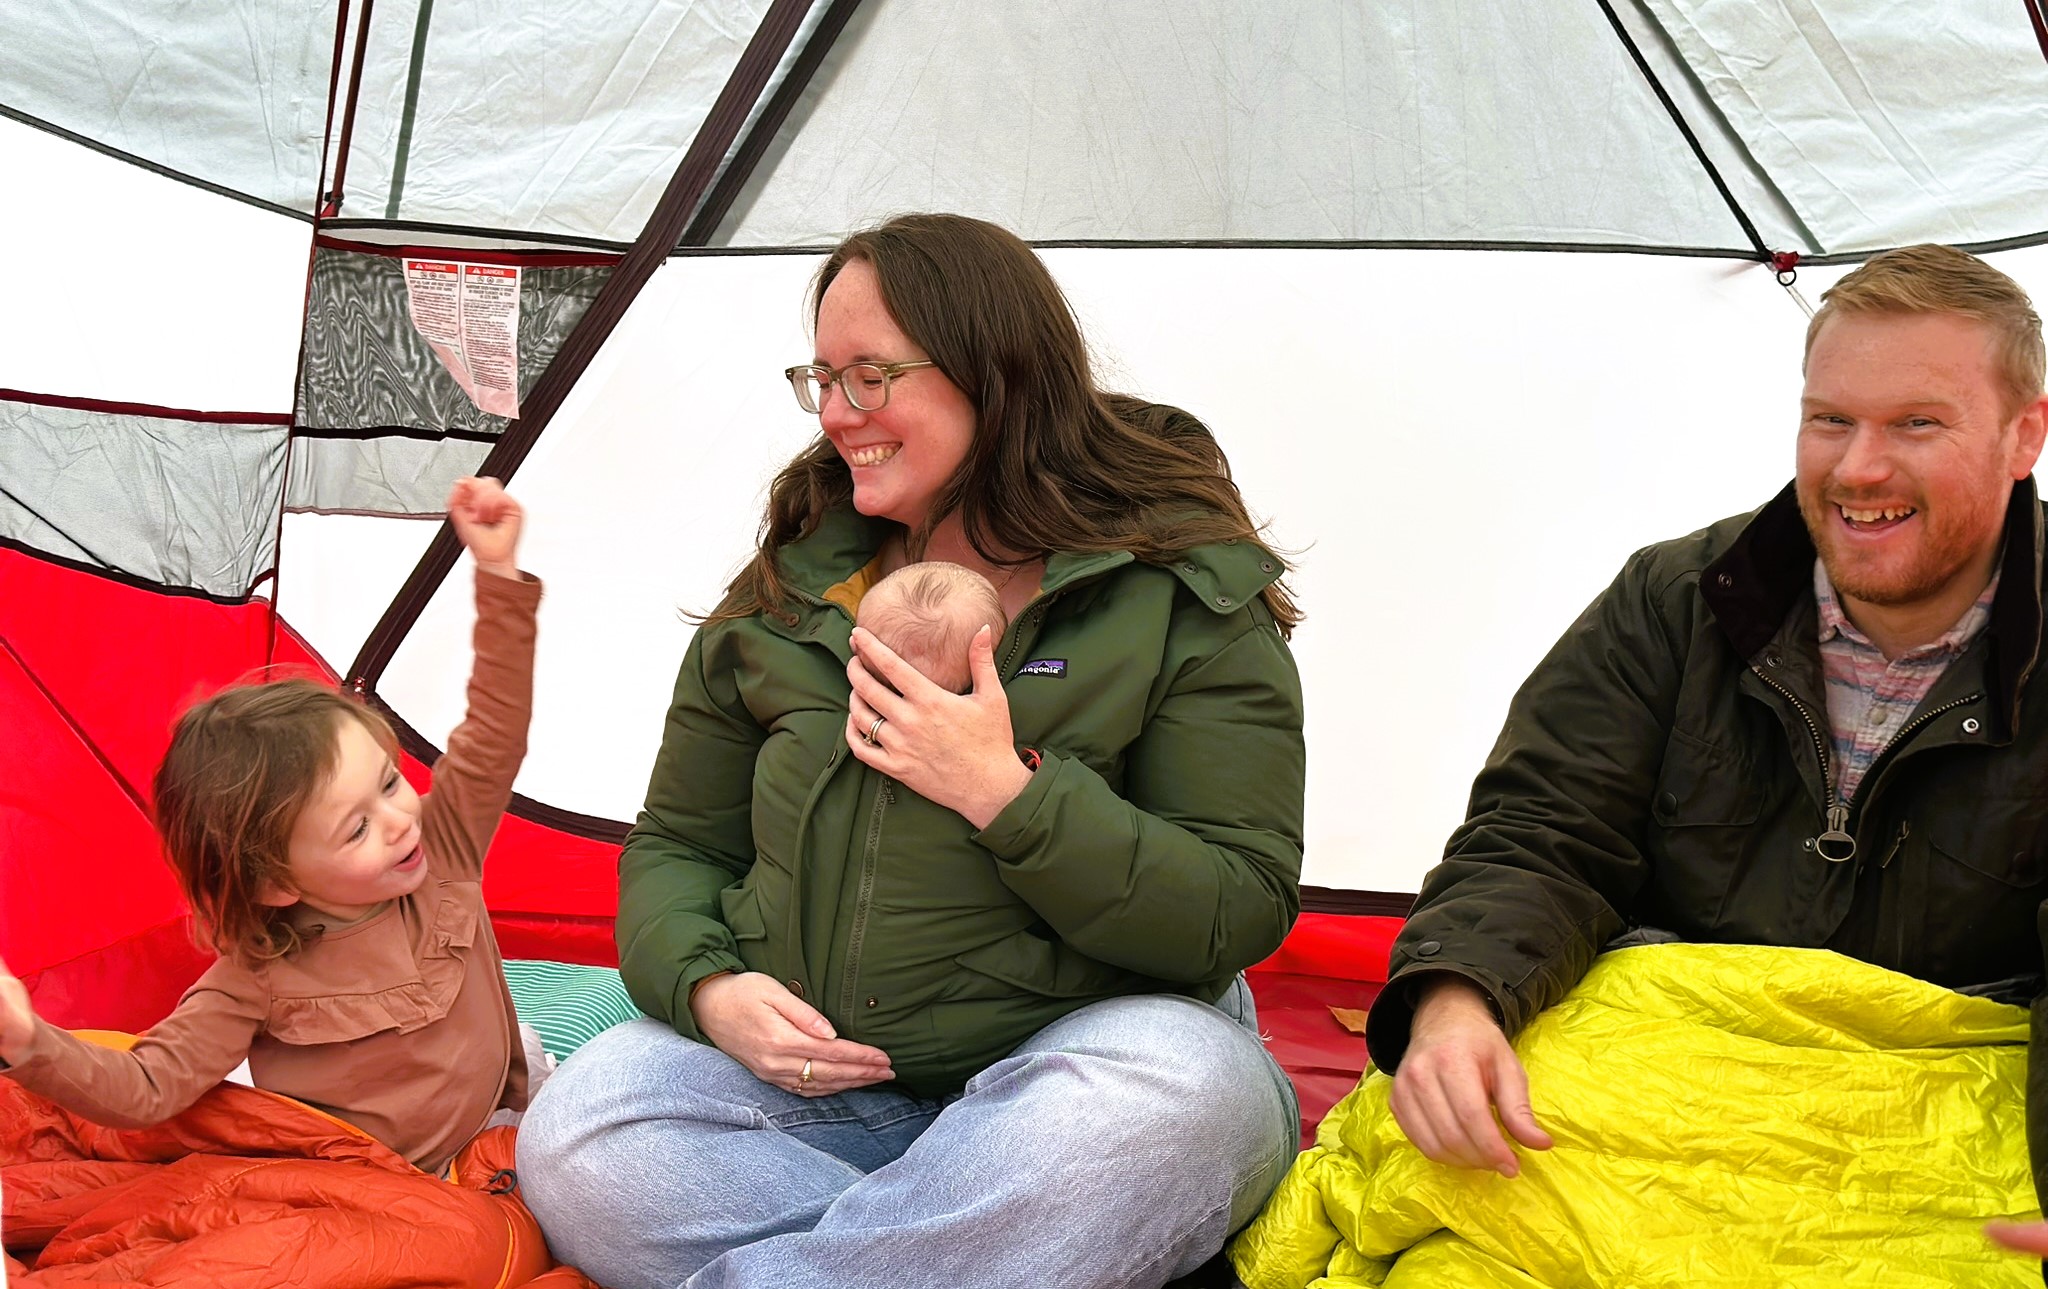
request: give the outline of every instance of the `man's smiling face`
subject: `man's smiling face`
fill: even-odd
[[[2017,428],[2022,409],[2009,409],[1996,364],[1993,334],[1982,322],[1962,315],[1843,312],[1826,319],[1808,355],[1797,455],[1797,493],[1801,511],[1835,589],[1852,601],[1898,609],[1936,600],[1987,565],[2000,539],[2012,483],[2030,472],[2033,462]]]

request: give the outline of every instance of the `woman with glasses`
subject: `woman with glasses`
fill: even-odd
[[[814,284],[814,359],[784,373],[822,433],[773,482],[757,553],[695,635],[683,663],[645,807],[621,855],[620,969],[648,1019],[607,1032],[557,1071],[527,1114],[520,1145],[521,1185],[557,1253],[615,1289],[687,1286],[1155,1286],[1198,1267],[1257,1209],[1293,1156],[1298,1127],[1292,1087],[1260,1043],[1241,971],[1277,948],[1297,913],[1303,790],[1300,687],[1284,637],[1298,617],[1210,435],[1188,414],[1098,390],[1066,300],[1029,246],[993,224],[918,214],[850,236],[826,261]],[[892,570],[923,559],[962,564],[992,581],[1011,625],[975,637],[971,692],[947,693],[852,623],[864,591]]]

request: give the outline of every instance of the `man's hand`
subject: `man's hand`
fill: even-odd
[[[1412,1021],[1410,1042],[1394,1080],[1389,1104],[1398,1124],[1422,1153],[1433,1161],[1465,1168],[1492,1169],[1511,1179],[1519,1174],[1518,1159],[1501,1130],[1502,1126],[1525,1148],[1549,1150],[1553,1140],[1537,1125],[1530,1106],[1526,1074],[1479,989],[1460,977],[1447,976],[1426,983]]]
[[[455,482],[446,504],[449,519],[459,540],[471,553],[480,571],[517,580],[520,576],[516,563],[516,550],[523,522],[523,509],[505,492],[497,479],[464,477]]]
[[[2039,1257],[2048,1257],[2048,1221],[2027,1223],[1990,1223],[1985,1229],[1987,1235],[1995,1242],[2011,1249]]]
[[[27,1058],[35,1035],[37,1022],[24,985],[6,969],[4,962],[0,962],[0,1060],[11,1066]]]

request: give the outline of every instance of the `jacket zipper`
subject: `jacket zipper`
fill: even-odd
[[[1787,699],[1797,709],[1808,728],[1818,755],[1826,789],[1825,804],[1827,830],[1815,840],[1815,849],[1829,862],[1848,862],[1856,855],[1856,840],[1848,830],[1850,807],[1836,800],[1827,745],[1807,705],[1753,664],[1751,670],[1762,682]],[[1874,782],[1874,773],[1889,754],[1915,732],[1941,715],[1980,700],[1984,694],[1979,691],[1921,713],[1906,724],[1877,753],[1865,775],[1865,781]],[[1887,866],[1906,836],[1909,825],[1903,825],[1900,834],[1880,865]],[[1839,854],[1831,853],[1830,846],[1843,849]]]
[[[1010,645],[998,667],[999,679],[1006,679],[1011,671],[1017,656],[1021,652],[1026,631],[1035,629],[1043,618],[1045,607],[1061,592],[1055,592],[1052,597],[1043,597],[1033,602],[1012,628]]]
[[[857,1015],[858,977],[865,936],[865,928],[874,886],[883,821],[887,809],[894,801],[894,780],[884,777],[877,793],[863,850],[854,916],[849,931],[840,1004],[840,1016],[847,1018]]]
[[[1848,805],[1837,802],[1827,742],[1807,705],[1784,686],[1772,679],[1760,668],[1752,664],[1750,669],[1763,683],[1784,697],[1800,714],[1810,733],[1818,758],[1823,782],[1826,829],[1814,842],[1814,849],[1825,859],[1833,863],[1847,862],[1855,857],[1856,839],[1846,830],[1849,814]]]

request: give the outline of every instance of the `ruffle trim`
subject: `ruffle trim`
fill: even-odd
[[[367,992],[297,997],[272,995],[266,1033],[274,1040],[299,1047],[352,1041],[387,1032],[410,1033],[447,1017],[467,976],[469,954],[476,941],[480,918],[477,900],[463,898],[463,891],[477,892],[476,883],[445,884],[414,980]]]

